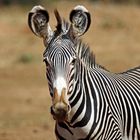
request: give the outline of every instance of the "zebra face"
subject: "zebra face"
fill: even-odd
[[[71,24],[61,19],[61,18],[57,10],[55,10],[55,16],[57,20],[57,24],[56,29],[53,33],[49,24],[49,15],[47,11],[41,6],[36,6],[29,12],[28,19],[28,23],[31,30],[34,34],[38,36],[43,38],[44,44],[46,47],[46,49],[43,56],[44,56],[44,60],[46,64],[46,73],[48,81],[49,88],[52,99],[51,113],[56,121],[63,121],[67,120],[71,110],[71,107],[69,102],[69,98],[71,95],[73,90],[75,69],[77,60],[76,54],[75,43],[77,41],[78,37],[82,35],[86,32],[89,27],[90,23],[90,15],[87,10],[84,6],[77,6],[72,10],[70,14],[70,18]]]
[[[49,43],[44,53],[44,59],[46,66],[46,73],[48,81],[49,86],[50,94],[52,98],[51,114],[52,114],[55,120],[62,121],[66,120],[71,109],[69,102],[69,97],[71,94],[73,88],[74,78],[74,74],[76,62],[76,54],[74,49],[74,43],[68,39],[67,40],[68,36],[67,34],[65,35],[62,34],[62,36],[60,35],[53,40],[53,41]]]

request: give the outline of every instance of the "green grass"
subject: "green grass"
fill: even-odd
[[[35,59],[35,58],[32,54],[26,53],[24,54],[23,54],[18,58],[18,62],[21,63],[26,64],[31,63],[36,60]]]

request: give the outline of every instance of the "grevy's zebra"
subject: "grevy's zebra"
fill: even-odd
[[[106,70],[102,67],[95,63],[95,59],[90,51],[88,46],[83,43],[77,38],[86,32],[89,27],[90,23],[90,15],[85,7],[81,6],[75,7],[70,14],[70,20],[72,24],[70,24],[61,19],[59,13],[55,9],[55,14],[57,22],[56,30],[53,32],[50,27],[48,22],[49,20],[49,14],[42,6],[36,6],[30,11],[28,19],[29,26],[34,33],[39,36],[43,38],[46,49],[44,53],[44,60],[46,64],[47,70],[47,76],[49,87],[50,93],[52,97],[52,103],[51,112],[53,116],[56,121],[56,126],[55,130],[56,136],[58,140],[123,140],[140,140],[140,67],[135,68],[119,74],[114,74]]]

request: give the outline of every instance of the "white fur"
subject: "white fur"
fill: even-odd
[[[41,9],[41,10],[45,10],[44,7],[43,7],[40,5],[36,6],[34,6],[30,12],[33,13],[34,13]]]
[[[67,86],[66,81],[62,76],[58,76],[60,77],[57,77],[54,83],[54,86],[57,90],[59,96],[61,96],[61,93],[63,88],[67,89]]]
[[[76,10],[81,10],[85,12],[89,12],[88,11],[84,6],[80,5],[77,6],[73,9]]]

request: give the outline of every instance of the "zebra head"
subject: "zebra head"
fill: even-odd
[[[41,6],[35,6],[30,12],[28,16],[28,23],[31,30],[34,34],[38,36],[43,38],[44,44],[46,48],[43,57],[44,55],[44,61],[46,64],[46,74],[47,76],[50,93],[52,97],[52,101],[51,112],[55,120],[60,121],[64,121],[68,119],[69,114],[71,110],[71,107],[69,101],[70,96],[71,96],[75,80],[74,79],[76,63],[77,59],[78,59],[75,45],[79,37],[85,33],[89,27],[90,23],[90,15],[87,10],[84,6],[77,6],[72,10],[70,14],[70,18],[71,24],[62,19],[59,14],[57,10],[54,11],[57,22],[56,30],[54,31],[53,32],[49,24],[49,15],[47,11]]]

